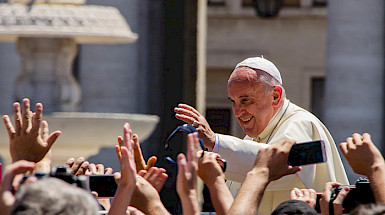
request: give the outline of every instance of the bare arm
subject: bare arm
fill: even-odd
[[[133,192],[134,192],[136,183],[136,168],[134,158],[133,145],[133,141],[131,137],[132,132],[127,122],[124,126],[123,145],[119,147],[119,152],[117,151],[120,163],[121,169],[121,176],[116,193],[112,202],[111,207],[108,214],[114,215],[118,215],[120,214],[125,215],[128,206],[129,206]]]
[[[199,214],[200,212],[198,204],[197,195],[197,173],[196,173],[198,166],[198,159],[197,155],[199,144],[197,133],[188,134],[187,160],[183,153],[178,155],[178,164],[177,187],[177,192],[182,202],[182,206],[183,214],[188,215]]]
[[[209,188],[210,192],[211,199],[214,207],[217,214],[226,214],[232,204],[234,200],[232,195],[225,182],[225,176],[220,166],[217,161],[217,158],[221,158],[219,154],[211,152],[205,152],[203,157],[200,157],[198,163],[198,174],[199,176]]]

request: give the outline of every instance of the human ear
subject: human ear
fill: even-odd
[[[272,91],[273,97],[273,106],[279,106],[280,102],[281,102],[283,90],[282,87],[278,86],[274,86]]]

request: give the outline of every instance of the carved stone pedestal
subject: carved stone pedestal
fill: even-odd
[[[75,111],[79,111],[79,103],[81,96],[80,86],[72,75],[72,65],[77,52],[77,46],[75,40],[70,38],[19,38],[17,42],[17,49],[21,58],[21,73],[18,78],[16,84],[16,99],[20,101],[24,98],[30,98],[32,103],[41,102],[44,104],[46,113],[57,111],[71,112]]]

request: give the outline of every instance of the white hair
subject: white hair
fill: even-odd
[[[273,88],[274,86],[278,86],[282,88],[282,98],[286,98],[286,93],[284,88],[279,81],[267,73],[263,71],[250,68],[251,69],[255,71],[257,75],[257,81],[262,84],[265,88],[266,93],[270,92]]]
[[[99,208],[98,204],[92,195],[88,192],[82,189],[67,183],[66,182],[56,178],[45,178],[36,182],[22,186],[15,196],[16,200],[11,209],[11,215],[78,215],[96,215]]]

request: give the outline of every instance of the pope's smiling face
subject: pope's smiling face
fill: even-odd
[[[232,103],[232,110],[238,122],[247,135],[251,137],[257,137],[265,128],[274,115],[276,110],[274,106],[275,100],[273,95],[273,91],[267,92],[264,85],[259,82],[255,71],[246,67],[241,67],[234,70],[228,81],[228,95],[229,99]]]

